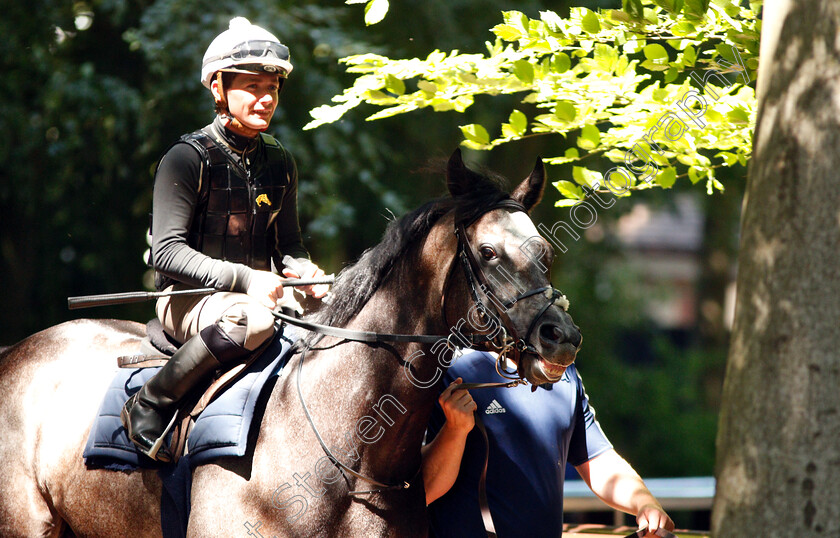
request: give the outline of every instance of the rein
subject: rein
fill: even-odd
[[[306,417],[320,445],[327,456],[339,469],[342,473],[347,472],[358,479],[374,484],[378,488],[371,490],[359,490],[349,491],[348,495],[363,495],[388,491],[408,489],[411,483],[421,471],[419,467],[411,479],[395,484],[386,484],[357,472],[339,460],[327,446],[314,423],[303,396],[300,383],[306,351],[305,347],[301,352],[301,357],[298,367],[296,379],[297,391]],[[501,387],[510,388],[527,382],[521,379],[508,382],[492,383],[462,383],[454,390],[466,390],[482,388]]]
[[[506,197],[470,220],[456,218],[455,232],[458,242],[458,251],[456,255],[461,261],[472,299],[481,317],[490,317],[496,320],[502,336],[472,333],[468,337],[470,344],[490,344],[499,351],[496,365],[497,373],[511,381],[495,383],[462,383],[456,390],[503,387],[508,388],[527,383],[521,375],[515,376],[518,372],[509,372],[501,366],[501,362],[508,353],[514,351],[513,360],[519,365],[522,352],[537,354],[536,348],[526,343],[541,316],[560,298],[565,302],[564,310],[568,304],[561,292],[550,285],[530,290],[502,304],[500,309],[494,301],[490,301],[502,322],[493,315],[478,295],[478,287],[488,297],[491,293],[487,278],[477,261],[474,250],[466,234],[466,228],[488,211],[505,208],[528,213],[523,204]],[[451,340],[453,335],[425,335],[381,333],[353,330],[304,321],[277,311],[272,311],[273,315],[282,321],[309,331],[345,340],[374,344],[386,342],[407,342],[431,344],[444,340],[453,352],[457,347]],[[409,488],[411,483],[420,472],[420,468],[410,480],[395,484],[386,484],[361,474],[341,462],[327,446],[315,425],[304,399],[300,385],[301,374],[306,351],[305,347],[302,352],[297,374],[297,391],[306,417],[327,457],[337,466],[346,480],[345,471],[356,478],[374,484],[378,488],[371,490],[348,491],[349,495],[362,495]],[[506,312],[517,301],[543,293],[552,290],[550,298],[531,322],[524,338],[520,338]],[[457,264],[453,263],[446,277],[441,305],[445,323],[445,304],[446,292]]]
[[[273,315],[280,320],[313,332],[346,340],[367,343],[400,342],[426,343],[430,344],[443,340],[447,340],[448,344],[453,345],[450,339],[453,335],[424,335],[380,333],[354,330],[308,322],[282,313],[278,311],[272,311]],[[493,338],[486,335],[472,334],[468,336],[471,343],[478,344],[492,342]]]
[[[301,388],[300,383],[302,369],[305,358],[306,349],[302,349],[297,375],[297,391],[305,414],[315,434],[317,439],[327,456],[339,469],[343,475],[345,471],[358,479],[371,483],[378,487],[374,490],[354,491],[349,491],[348,494],[353,495],[358,495],[376,493],[386,491],[406,489],[410,488],[410,482],[419,474],[420,468],[411,479],[398,484],[386,484],[358,473],[335,457],[324,441],[315,425],[304,399]]]

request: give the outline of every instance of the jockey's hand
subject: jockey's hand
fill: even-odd
[[[311,261],[304,258],[297,258],[297,270],[285,266],[282,270],[283,275],[290,278],[309,279],[321,278],[325,275],[324,271]],[[325,296],[329,290],[329,284],[318,284],[320,285],[296,286],[296,288],[313,297],[319,299]]]
[[[252,270],[250,282],[246,294],[256,299],[269,309],[274,309],[282,300],[284,293],[282,285],[283,279],[278,275],[268,271],[256,270]]]
[[[474,428],[475,421],[473,412],[477,409],[477,405],[467,390],[455,390],[464,381],[459,377],[441,393],[438,400],[446,418],[447,427],[466,435]]]
[[[656,504],[645,504],[639,511],[636,519],[640,529],[647,529],[646,537],[657,538],[656,531],[660,528],[670,531],[674,530],[675,524],[660,505]]]

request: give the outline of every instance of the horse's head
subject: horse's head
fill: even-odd
[[[463,268],[465,286],[473,303],[465,316],[473,330],[496,337],[491,346],[499,348],[517,363],[519,374],[533,384],[558,381],[567,367],[572,364],[582,340],[579,329],[567,312],[568,300],[550,284],[550,275],[554,254],[552,246],[540,236],[528,213],[541,199],[545,183],[545,169],[539,158],[533,171],[508,197],[484,176],[467,168],[457,149],[450,159],[447,169],[448,187],[454,199],[474,199],[480,202],[456,205],[455,226],[459,246],[454,264]]]

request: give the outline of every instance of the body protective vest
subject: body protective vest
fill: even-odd
[[[258,270],[270,270],[272,255],[276,247],[275,221],[281,211],[284,194],[291,185],[290,171],[292,167],[286,150],[272,136],[261,134],[262,142],[250,157],[250,163],[244,166],[236,162],[231,150],[223,146],[202,130],[181,137],[180,141],[189,144],[198,151],[202,163],[196,204],[187,240],[190,247],[213,258],[243,264]],[[156,272],[155,283],[157,290],[164,289],[177,281]],[[155,267],[150,254],[148,264]]]
[[[228,149],[223,147],[205,132],[200,130],[180,138],[198,150],[203,162],[198,201],[190,229],[188,244],[193,248],[211,257],[245,265],[257,270],[270,270],[272,254],[275,248],[274,221],[281,210],[283,197],[290,184],[286,151],[274,137],[261,133],[262,143],[254,153],[247,167],[236,162]]]

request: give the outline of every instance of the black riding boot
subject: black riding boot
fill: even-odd
[[[172,461],[172,456],[167,448],[163,445],[163,437],[170,427],[185,396],[195,388],[208,380],[211,373],[225,363],[248,353],[244,349],[232,342],[216,324],[206,328],[186,342],[167,362],[156,375],[146,382],[126,403],[121,413],[121,420],[131,441],[148,457],[164,462]]]

